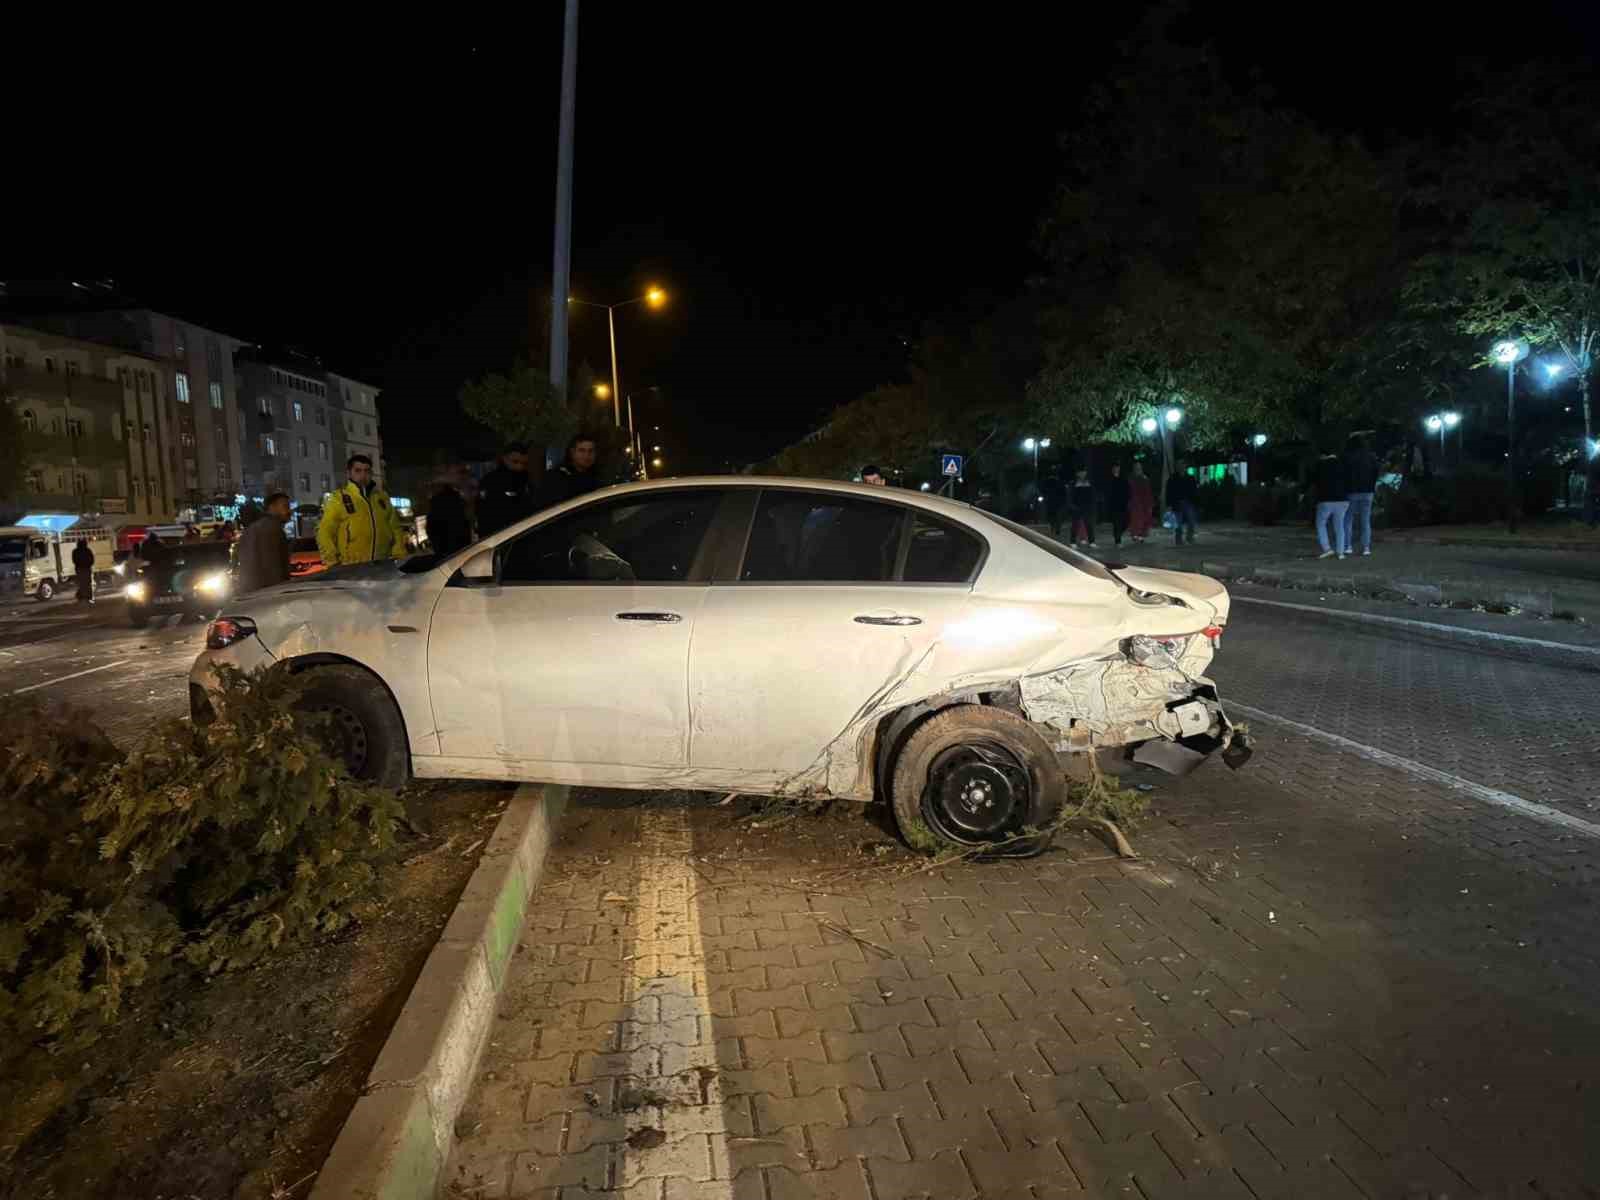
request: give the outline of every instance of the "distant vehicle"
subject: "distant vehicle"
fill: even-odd
[[[115,532],[105,526],[70,524],[63,528],[48,527],[51,522],[59,524],[63,519],[46,515],[25,517],[18,526],[0,527],[0,594],[25,595],[42,602],[75,588],[75,569],[71,561],[72,552],[80,538],[86,538],[95,556],[94,574],[98,583],[105,584],[115,581]]]
[[[151,539],[141,545],[137,569],[123,589],[131,624],[136,628],[144,626],[152,615],[173,612],[188,615],[214,615],[231,594],[230,542],[220,540],[166,543]]]
[[[296,537],[289,543],[290,559],[289,567],[291,579],[298,579],[317,574],[327,569],[323,562],[316,537]]]
[[[1213,754],[1238,767],[1250,754],[1205,675],[1230,614],[1227,589],[1204,575],[1104,565],[1017,524],[943,498],[861,485],[742,476],[644,483],[606,489],[541,512],[454,554],[343,566],[229,602],[189,675],[192,717],[208,720],[217,663],[247,671],[280,662],[306,674],[305,705],[331,714],[335,744],[353,775],[396,787],[409,776],[514,780],[639,789],[697,789],[812,798],[888,799],[908,840],[1036,853],[1068,800],[1067,778],[1093,750],[1185,775]]]

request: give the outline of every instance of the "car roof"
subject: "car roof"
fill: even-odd
[[[797,490],[836,492],[866,499],[891,500],[969,520],[976,515],[988,515],[968,503],[953,500],[930,492],[820,478],[737,475],[711,475],[678,477],[615,485],[589,493],[586,497],[687,487],[761,487]]]

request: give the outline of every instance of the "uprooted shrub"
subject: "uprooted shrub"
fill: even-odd
[[[351,921],[374,876],[374,863],[391,847],[401,808],[397,795],[352,781],[318,741],[315,717],[294,711],[300,683],[281,669],[249,676],[226,671],[210,725],[165,721],[125,756],[82,713],[14,699],[0,701],[0,1080],[0,1156],[39,1122],[53,1100],[51,1059],[90,1044],[119,1013],[131,991],[171,971],[197,968],[212,973],[253,962],[268,951]]]

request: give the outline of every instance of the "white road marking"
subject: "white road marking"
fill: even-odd
[[[1272,600],[1233,593],[1232,598],[1235,602],[1252,604],[1321,615],[1335,615],[1359,622],[1425,630],[1486,639],[1501,642],[1568,651],[1581,654],[1600,655],[1600,647],[1581,645],[1444,624],[1334,608],[1329,608]]]
[[[133,660],[120,660],[90,668],[53,679],[30,685],[11,691],[8,695],[18,695],[35,690],[51,686],[94,673],[127,664]]]
[[[1587,836],[1600,838],[1600,825],[1533,801],[1461,778],[1417,762],[1236,701],[1226,703],[1226,710],[1282,725],[1303,735],[1354,753],[1369,760],[1444,786],[1483,802]]]
[[[646,1075],[660,1078],[663,1092],[678,1096],[699,1091],[706,1104],[676,1103],[650,1109],[666,1140],[657,1148],[627,1149],[614,1187],[622,1189],[651,1176],[679,1174],[672,1164],[685,1161],[693,1175],[703,1175],[708,1165],[712,1180],[694,1184],[696,1200],[731,1200],[733,1193],[729,1141],[717,1049],[705,965],[705,948],[695,900],[696,877],[692,869],[693,839],[688,809],[651,807],[642,814],[639,877],[633,927],[633,970],[626,982],[624,1000],[637,1015],[638,1023],[625,1022],[621,1050],[632,1053]]]

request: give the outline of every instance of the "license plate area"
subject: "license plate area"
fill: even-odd
[[[155,605],[175,605],[182,604],[185,598],[180,595],[156,596],[152,602]]]

